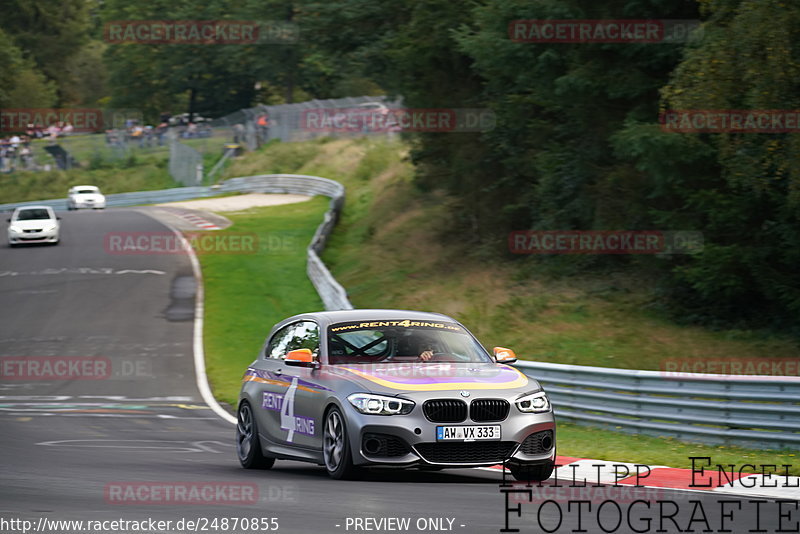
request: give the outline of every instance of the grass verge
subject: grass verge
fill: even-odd
[[[205,296],[204,343],[207,369],[212,389],[217,399],[235,406],[244,370],[256,357],[270,328],[279,321],[294,314],[322,309],[322,304],[306,273],[306,248],[328,207],[328,198],[315,197],[311,201],[224,214],[234,223],[229,229],[218,231],[215,235],[248,233],[256,236],[257,252],[250,254],[202,254],[198,256],[203,272]]]

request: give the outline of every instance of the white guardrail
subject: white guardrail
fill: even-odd
[[[727,376],[591,367],[519,360],[515,365],[527,375],[540,381],[551,399],[558,419],[632,433],[719,445],[735,445],[763,449],[800,449],[800,377]],[[216,187],[187,187],[164,190],[107,195],[107,206],[130,206],[205,197],[234,192],[289,193],[326,196],[330,198],[330,206],[307,249],[307,272],[327,310],[353,309],[345,290],[334,278],[319,257],[344,205],[345,188],[336,181],[314,176],[283,174],[272,174],[233,178]],[[43,204],[65,210],[67,201],[59,199],[0,205],[0,211],[10,210],[20,205]]]

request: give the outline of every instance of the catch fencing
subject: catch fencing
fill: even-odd
[[[362,96],[336,99],[315,100],[299,103],[279,105],[262,105],[241,110],[210,122],[210,126],[215,129],[230,128],[232,132],[237,133],[244,139],[244,144],[247,150],[254,150],[261,144],[277,138],[283,142],[302,141],[322,137],[352,137],[364,135],[393,135],[384,131],[335,132],[317,131],[304,125],[304,119],[310,110],[336,110],[353,109],[370,103],[381,104],[389,108],[397,108],[402,106],[401,100],[396,99],[392,100],[382,96]],[[267,126],[258,125],[259,117],[267,117]]]
[[[661,437],[667,436],[686,441],[718,445],[733,445],[762,449],[800,449],[800,377],[715,375],[603,368],[528,361],[519,361],[516,365],[526,374],[540,381],[551,400],[558,420],[601,427],[611,430]]]
[[[202,154],[193,148],[180,142],[173,138],[170,143],[169,171],[174,180],[186,186],[203,185],[203,159]]]
[[[236,150],[254,151],[263,144],[275,139],[285,142],[302,141],[320,137],[353,137],[365,135],[396,135],[386,131],[362,131],[352,132],[314,130],[304,125],[304,119],[310,110],[328,110],[333,112],[348,109],[355,109],[366,104],[380,104],[387,107],[400,107],[400,100],[390,100],[382,96],[363,96],[324,100],[312,100],[300,103],[270,106],[264,105],[243,109],[218,119],[203,122],[196,132],[181,131],[170,136],[170,175],[178,182],[184,185],[198,185],[211,182]],[[200,139],[209,140],[213,153],[219,157],[209,172],[203,173],[203,154],[209,152],[198,146]],[[261,117],[266,119],[266,123],[260,122]]]

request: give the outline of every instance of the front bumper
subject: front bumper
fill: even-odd
[[[473,467],[497,465],[506,461],[522,465],[531,465],[555,461],[556,443],[555,420],[552,412],[540,414],[522,414],[512,404],[508,415],[504,420],[495,422],[476,422],[469,419],[459,423],[447,423],[433,422],[426,418],[418,402],[411,414],[387,416],[361,414],[348,403],[345,408],[348,422],[348,432],[355,465],[385,465],[402,467],[423,466],[452,467]],[[501,440],[452,441],[437,441],[437,426],[470,426],[475,425],[501,426]]]
[[[27,232],[8,232],[8,240],[9,244],[44,243],[56,243],[59,239],[59,230],[49,230],[51,231]]]
[[[91,201],[76,201],[72,203],[74,209],[103,209],[107,206],[105,201],[89,202]]]

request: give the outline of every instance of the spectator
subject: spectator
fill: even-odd
[[[0,172],[6,172],[6,168],[9,162],[8,159],[9,154],[8,151],[10,147],[10,141],[6,138],[0,138]]]
[[[169,127],[168,120],[163,120],[158,126],[155,131],[158,141],[158,146],[163,146],[165,137],[167,133]],[[162,116],[163,118],[163,113]]]
[[[0,141],[0,152],[2,152],[2,172],[10,172],[16,169],[16,153],[19,140],[16,145],[11,141],[15,138],[20,139],[15,136],[10,138],[5,138]]]
[[[33,153],[29,142],[23,145],[19,152],[19,156],[22,168],[26,170],[34,170],[35,168],[33,158]]]
[[[47,129],[49,141],[49,145],[53,145],[57,144],[57,140],[61,130],[58,124],[51,124]]]
[[[185,137],[189,138],[193,138],[196,137],[197,131],[197,125],[193,122],[189,122],[186,129],[185,133]]]
[[[130,136],[132,140],[138,141],[140,149],[144,139],[144,129],[139,125],[134,125],[130,131]]]
[[[245,142],[245,128],[243,124],[238,123],[233,126],[233,144],[240,144]]]

